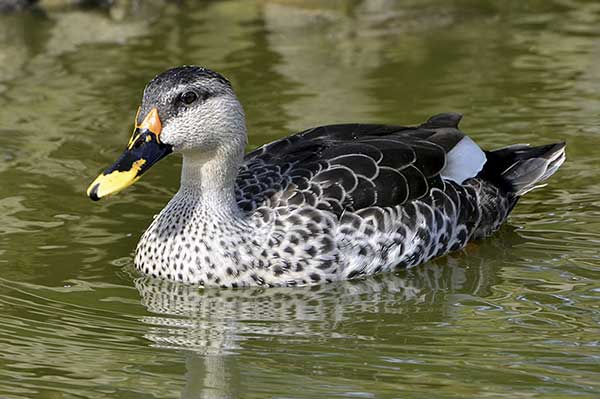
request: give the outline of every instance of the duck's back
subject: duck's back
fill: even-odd
[[[460,114],[439,114],[417,127],[353,124],[325,126],[311,129],[266,145],[248,154],[238,176],[236,191],[239,206],[261,224],[270,228],[269,249],[264,251],[264,259],[276,259],[278,274],[295,284],[354,277],[390,269],[397,265],[411,266],[460,248],[470,239],[487,236],[501,226],[520,195],[551,175],[564,160],[564,144],[536,147],[519,146],[486,153],[458,129]],[[268,281],[273,270],[256,275],[258,281]]]
[[[420,127],[411,127],[359,124],[330,125],[311,129],[266,145],[248,154],[238,177],[238,195],[240,207],[248,211],[268,203],[287,201],[292,205],[308,204],[331,211],[338,216],[347,211],[356,211],[373,206],[386,207],[400,205],[425,196],[434,188],[444,189],[444,180],[449,178],[460,182],[477,174],[485,162],[484,152],[456,127],[460,119],[460,114],[443,114],[434,117]],[[453,161],[458,158],[469,161],[458,169]]]

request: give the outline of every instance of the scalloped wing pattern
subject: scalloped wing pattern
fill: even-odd
[[[236,193],[240,207],[244,210],[251,211],[261,206],[277,206],[281,204],[308,205],[332,212],[339,217],[345,211],[355,211],[373,206],[386,207],[400,205],[425,196],[434,188],[444,189],[444,184],[441,173],[446,164],[448,152],[466,136],[454,126],[428,124],[412,127],[352,124],[324,126],[308,130],[272,143],[248,154],[238,176]]]

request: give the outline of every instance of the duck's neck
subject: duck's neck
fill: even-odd
[[[189,199],[194,198],[198,207],[217,213],[230,215],[234,218],[239,212],[235,194],[235,183],[239,166],[243,158],[244,145],[231,145],[214,151],[210,153],[192,153],[184,154],[180,189],[178,194]]]

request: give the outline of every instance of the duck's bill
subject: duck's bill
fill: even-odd
[[[172,152],[172,147],[161,142],[159,137],[161,129],[160,121],[156,109],[153,109],[139,126],[137,126],[129,143],[125,150],[115,163],[104,171],[92,182],[87,191],[87,195],[93,200],[96,201],[104,197],[118,192],[135,183],[141,176],[146,171],[154,164]]]

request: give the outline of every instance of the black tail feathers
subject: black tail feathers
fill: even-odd
[[[520,196],[538,187],[543,186],[542,182],[555,173],[565,160],[565,142],[551,144],[533,147],[521,144],[513,145],[492,151],[486,152],[487,160],[483,170],[481,171],[480,176],[493,182],[508,192]]]

